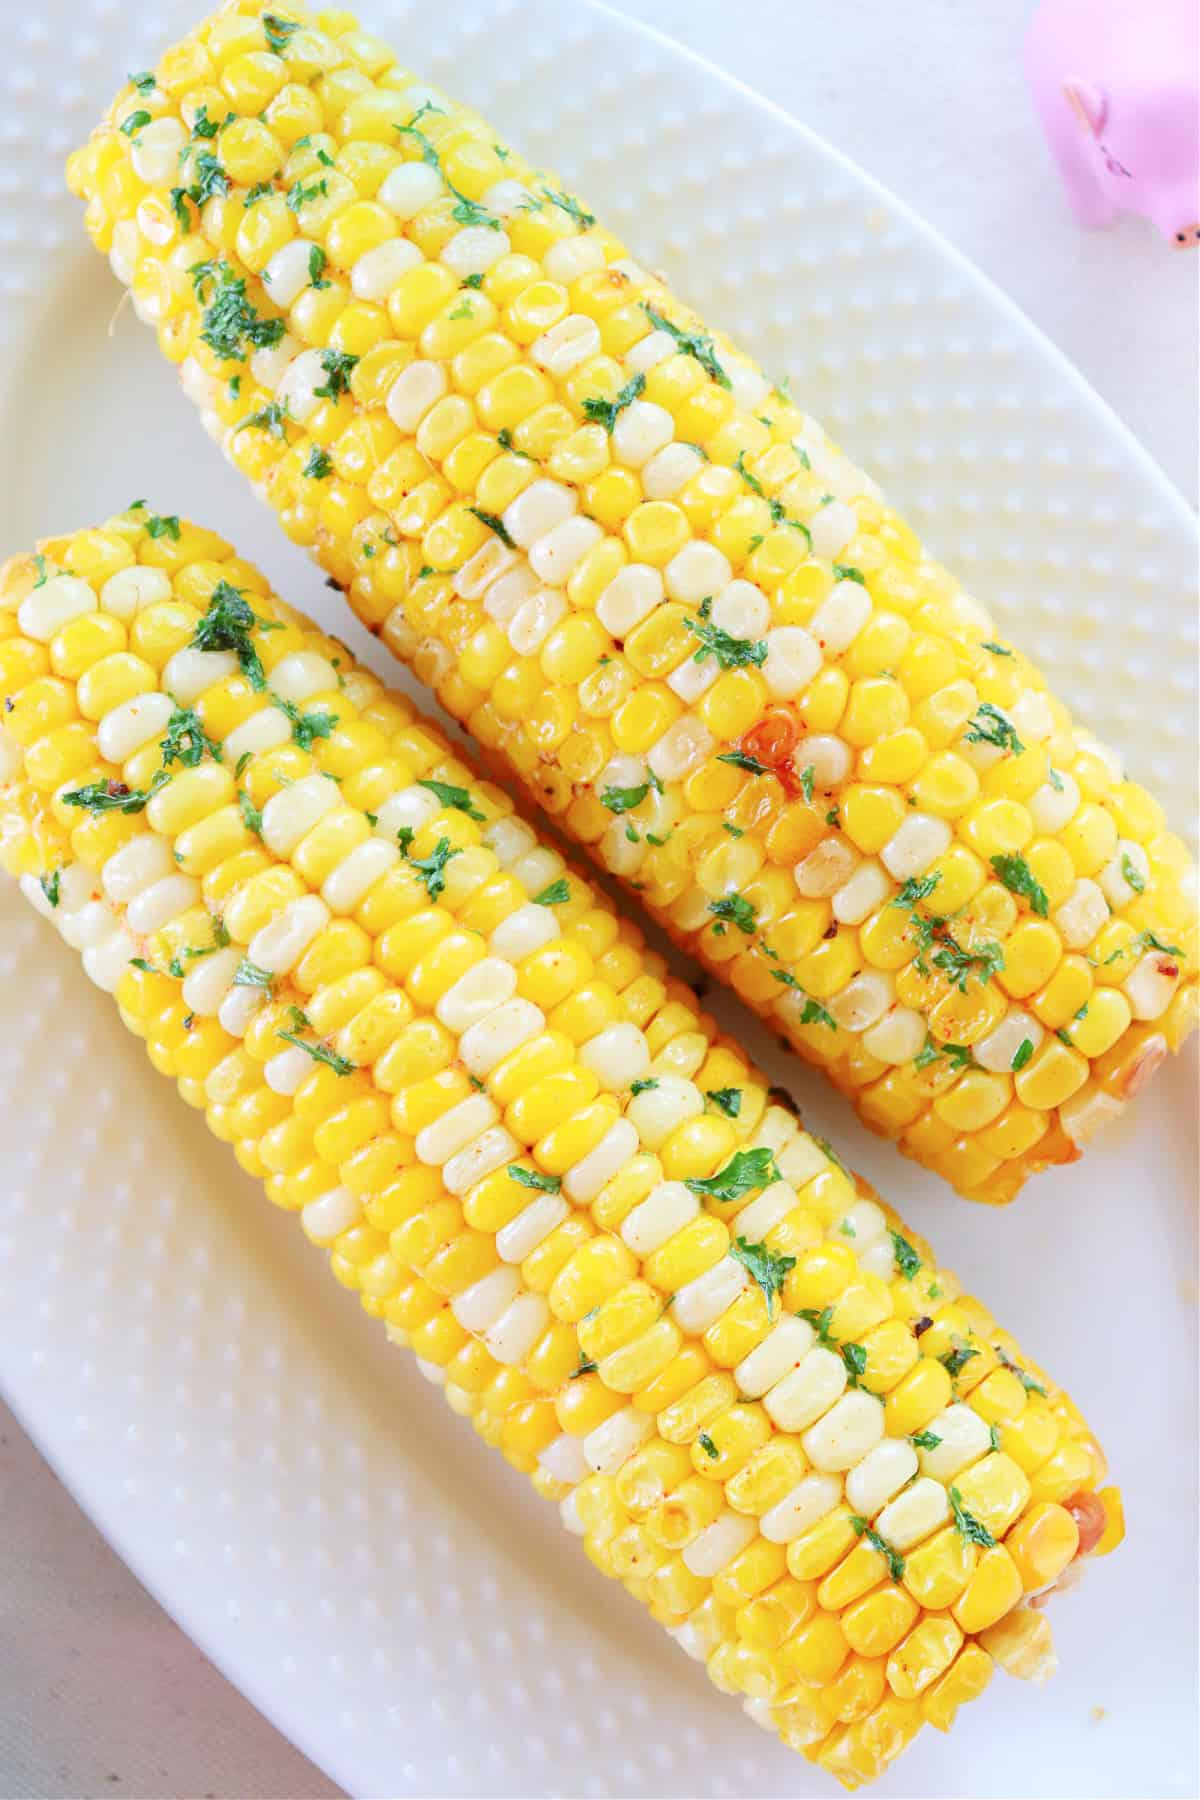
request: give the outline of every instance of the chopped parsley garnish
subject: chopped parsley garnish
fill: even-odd
[[[832,1304],[818,1311],[813,1308],[801,1308],[796,1316],[806,1321],[815,1331],[818,1345],[829,1346],[835,1342],[830,1332],[833,1310]]]
[[[955,1529],[967,1542],[976,1544],[985,1549],[994,1547],[996,1540],[988,1528],[965,1508],[959,1490],[954,1486],[950,1486],[947,1492],[950,1501]]]
[[[484,813],[474,806],[469,791],[465,788],[431,778],[420,778],[416,784],[426,789],[438,800],[443,807],[461,811],[469,818],[481,822],[485,819]]]
[[[223,759],[219,744],[207,735],[197,714],[193,710],[177,706],[167,723],[166,735],[161,742],[163,768],[177,761],[184,767],[191,768],[198,766],[206,754],[219,763]]]
[[[1002,884],[1011,892],[1028,900],[1032,911],[1040,917],[1047,917],[1049,910],[1048,897],[1044,889],[1036,879],[1024,857],[1015,855],[995,855],[990,858],[991,865]]]
[[[800,780],[801,790],[806,802],[811,803],[815,776],[815,767],[810,764],[803,769]]]
[[[1016,755],[1022,754],[1025,748],[1010,721],[991,703],[983,702],[979,707],[965,735],[965,741],[969,743],[982,743]]]
[[[709,334],[702,332],[688,332],[657,312],[643,301],[642,308],[655,329],[665,331],[674,339],[679,353],[689,355],[699,362],[706,373],[722,387],[730,390],[733,384],[717,358],[713,341]]]
[[[1047,778],[1049,783],[1054,790],[1060,792],[1064,791],[1064,784],[1058,771],[1050,765],[1047,770]]]
[[[60,889],[61,869],[56,869],[49,872],[44,872],[39,878],[39,885],[49,905],[53,908],[57,908],[60,900]]]
[[[1164,955],[1181,958],[1184,953],[1180,947],[1162,943],[1153,931],[1145,930],[1117,949],[1105,958],[1104,966],[1108,966],[1120,958],[1140,951],[1153,949]]]
[[[568,880],[564,877],[560,877],[546,887],[539,893],[533,897],[533,904],[544,906],[555,906],[567,903],[570,897]]]
[[[265,180],[257,183],[247,191],[243,203],[244,207],[248,210],[256,205],[261,201],[273,194],[274,190],[273,180]],[[314,286],[323,287],[330,284],[318,281],[313,283]],[[310,270],[312,265],[312,258],[310,254]]]
[[[575,198],[565,193],[542,187],[538,190],[544,197],[569,216],[583,231],[595,223],[595,216],[585,210]]]
[[[349,378],[358,361],[358,356],[325,348],[320,353],[321,364],[328,378],[325,383],[312,389],[315,396],[334,400],[350,391]]]
[[[277,1030],[275,1036],[303,1051],[313,1060],[331,1068],[339,1076],[349,1075],[355,1071],[356,1065],[348,1059],[318,1043],[311,1043],[301,1038],[298,1031]]]
[[[772,978],[785,987],[803,995],[805,1003],[800,1021],[800,1025],[819,1024],[833,1031],[838,1029],[836,1022],[826,1008],[808,994],[796,977],[787,970],[776,968],[771,971]],[[775,955],[764,944],[764,954]]]
[[[450,859],[461,852],[458,848],[452,847],[449,838],[440,838],[428,858],[410,858],[410,866],[421,875],[430,899],[435,901],[444,890],[446,883],[445,869]]]
[[[769,1317],[773,1315],[777,1298],[781,1294],[788,1274],[796,1263],[796,1257],[772,1252],[764,1242],[754,1243],[739,1235],[729,1249],[729,1254],[745,1268],[766,1298]]]
[[[1031,1039],[1027,1037],[1022,1040],[1012,1058],[1010,1067],[1013,1072],[1018,1072],[1025,1067],[1034,1055],[1034,1045]]]
[[[463,286],[468,289],[476,290],[477,291],[482,288],[483,280],[483,275],[480,271],[468,276],[464,279]]]
[[[259,988],[269,993],[273,990],[274,977],[271,972],[254,963],[247,957],[243,957],[238,966],[233,977],[232,985]]]
[[[908,878],[898,891],[891,903],[895,908],[910,909],[929,896],[937,886],[940,880],[940,875],[936,874],[922,878]]]
[[[48,571],[45,556],[40,553],[34,556],[33,561],[39,578],[33,584],[34,591],[47,583],[48,577]]]
[[[706,1097],[730,1118],[738,1118],[740,1111],[743,1091],[735,1086],[706,1091]]]
[[[263,815],[262,810],[255,807],[248,794],[243,790],[239,790],[238,797],[243,821],[248,829],[260,837],[262,836]]]
[[[735,838],[739,838],[745,835],[744,829],[727,822],[723,822],[722,829],[731,836]]]
[[[650,790],[650,782],[638,786],[624,788],[606,787],[601,794],[601,803],[609,810],[616,814],[622,814],[636,808],[647,796]]]
[[[1046,1388],[1014,1361],[998,1344],[995,1349],[1000,1362],[1005,1368],[1017,1376],[1026,1392],[1033,1391],[1044,1397],[1048,1397]]]
[[[738,453],[733,466],[744,482],[754,493],[760,497],[766,498],[765,491],[760,480],[746,468],[744,460],[746,450],[742,449]]]
[[[921,1259],[912,1244],[898,1231],[890,1230],[889,1234],[892,1240],[895,1262],[903,1279],[912,1280],[918,1273],[922,1265]]]
[[[246,429],[262,429],[269,435],[286,443],[289,418],[288,402],[273,399],[243,418],[233,427],[234,431]]]
[[[332,462],[325,450],[313,443],[301,472],[307,478],[318,480],[326,479],[332,471]]]
[[[136,73],[129,73],[128,79],[140,95],[145,96],[152,92],[156,84],[156,78],[153,71],[143,71]]]
[[[234,275],[229,265],[222,262],[216,272],[216,290],[202,317],[201,338],[221,360],[246,361],[246,344],[254,348],[271,348],[280,342],[286,330],[283,318],[269,319],[261,317],[247,297],[245,279]]]
[[[866,1370],[868,1355],[865,1347],[860,1344],[848,1342],[840,1345],[840,1353],[847,1370],[849,1385],[858,1387]]]
[[[310,247],[308,262],[309,284],[313,289],[320,290],[330,287],[330,282],[324,278],[324,271],[327,261],[326,251],[320,246],[315,244]]]
[[[865,1537],[868,1543],[885,1558],[891,1579],[898,1583],[903,1577],[906,1565],[904,1557],[897,1551],[871,1526],[866,1518],[859,1515],[852,1515],[850,1519],[851,1526],[860,1537]]]
[[[466,509],[471,513],[484,525],[498,536],[503,543],[509,547],[515,547],[511,537],[501,518],[496,515],[476,507],[471,506]]]
[[[507,1172],[510,1179],[527,1188],[554,1194],[559,1193],[562,1185],[560,1176],[546,1174],[536,1169],[530,1169],[516,1163],[507,1165]]]
[[[835,563],[831,567],[836,581],[847,580],[852,581],[865,587],[866,583],[865,578],[861,570],[854,566]]]
[[[912,1435],[911,1442],[918,1449],[932,1450],[938,1447],[943,1441],[941,1436],[928,1429],[925,1429]]]
[[[282,625],[255,614],[240,591],[222,579],[213,588],[208,607],[191,640],[193,647],[208,651],[228,650],[235,653],[242,671],[255,691],[262,691],[266,685],[265,673],[250,635],[255,626],[264,631],[282,629]]]
[[[952,1348],[938,1359],[952,1377],[959,1374],[968,1361],[980,1354],[979,1349],[956,1339]]]
[[[716,760],[742,769],[756,775],[766,774],[766,766],[752,756],[744,752],[736,750],[719,754]]]
[[[470,319],[474,317],[474,310],[469,300],[465,297],[447,316],[449,320],[454,321],[461,319]]]
[[[1126,852],[1122,854],[1121,865],[1121,870],[1123,877],[1131,889],[1138,894],[1144,893],[1146,884],[1143,876]]]
[[[735,460],[734,467],[747,485],[756,495],[767,500],[772,523],[785,525],[801,533],[811,545],[811,534],[807,526],[789,517],[781,501],[767,496],[761,482],[744,465],[745,450],[741,450]],[[764,540],[760,533],[751,542],[751,550],[755,548]]]
[[[629,1089],[631,1096],[635,1097],[643,1092],[656,1089],[659,1085],[658,1078],[651,1077],[636,1080],[632,1082]]]
[[[262,21],[269,49],[277,54],[282,54],[289,40],[300,28],[299,23],[284,19],[274,13],[263,13]]]
[[[131,789],[126,783],[110,780],[88,784],[61,796],[65,803],[97,814],[116,812],[131,815],[142,812],[153,797],[170,778],[165,769],[160,769],[153,778],[147,790]]]
[[[515,445],[509,428],[505,427],[497,434],[497,441],[502,449],[525,460],[535,460],[526,452]]]
[[[1000,1429],[997,1423],[994,1422],[989,1425],[989,1438],[992,1451],[999,1451],[1001,1448],[1001,1438]]]
[[[181,533],[181,523],[179,515],[170,515],[162,516],[149,513],[144,523],[145,528],[151,539],[156,540],[166,537],[176,542],[180,541]],[[131,512],[145,511],[145,500],[137,500],[127,509]]]
[[[756,641],[735,637],[704,619],[690,618],[684,620],[685,627],[702,641],[700,647],[695,653],[693,659],[696,663],[703,663],[706,658],[713,657],[722,670],[751,666],[762,667],[767,655],[766,641]]]
[[[701,1432],[696,1440],[709,1459],[715,1460],[719,1458],[720,1452],[710,1435],[706,1432]]]
[[[583,1356],[582,1351],[578,1365],[570,1374],[568,1379],[573,1381],[596,1370],[597,1364]]]
[[[122,134],[131,138],[133,134],[152,122],[152,115],[144,109],[137,109],[124,120],[119,128]]]
[[[314,742],[318,738],[328,739],[338,723],[337,716],[321,711],[315,711],[302,714],[295,704],[276,695],[272,697],[274,705],[285,714],[291,724],[293,740],[301,750],[310,751]]]
[[[321,197],[326,197],[328,193],[328,181],[323,177],[306,187],[302,178],[297,180],[289,190],[285,202],[287,209],[297,215],[303,206]]]
[[[914,1060],[914,1068],[919,1071],[940,1060],[947,1060],[954,1072],[960,1072],[974,1065],[974,1059],[970,1047],[952,1044],[939,1045],[927,1031],[925,1044]]]
[[[732,1202],[779,1179],[772,1151],[764,1146],[736,1151],[723,1169],[711,1177],[685,1179],[685,1185],[694,1193],[701,1197],[710,1197],[721,1202]]]
[[[746,935],[751,935],[756,931],[757,919],[753,906],[745,897],[739,894],[731,894],[709,904],[708,911],[720,920],[731,922]]]
[[[639,371],[620,390],[614,399],[608,400],[598,396],[585,398],[583,402],[584,413],[589,421],[603,425],[607,433],[611,436],[620,413],[634,402],[644,390],[646,383],[645,375]]]
[[[1013,652],[992,641],[983,641],[980,647],[994,655],[1009,658],[1013,657]]]

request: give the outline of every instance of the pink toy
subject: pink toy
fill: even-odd
[[[1089,225],[1109,224],[1120,211],[1146,216],[1177,248],[1200,246],[1200,98],[1196,0],[1044,0],[1032,23],[1026,43],[1025,65],[1037,112],[1077,217]]]

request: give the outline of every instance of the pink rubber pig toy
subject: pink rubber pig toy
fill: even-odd
[[[1122,211],[1147,217],[1175,247],[1200,246],[1200,87],[1197,0],[1044,0],[1033,20],[1026,42],[1025,68],[1039,118],[1077,216],[1088,225],[1107,225]]]

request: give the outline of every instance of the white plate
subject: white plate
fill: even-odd
[[[329,1278],[297,1233],[164,1086],[62,946],[4,889],[1,980],[7,1018],[0,1046],[0,1380],[37,1442],[141,1578],[248,1696],[342,1785],[360,1794],[786,1794],[830,1792],[833,1784],[747,1724],[617,1588],[598,1577],[523,1482],[478,1443]],[[1194,814],[1195,545],[1190,515],[1131,438],[1015,310],[895,202],[795,123],[651,33],[567,0],[467,0],[456,6],[373,2],[370,19],[423,72],[476,104],[565,176],[708,313],[741,336],[885,483],[1096,729],[1119,746],[1186,823]],[[1041,1177],[1014,1212],[971,1209],[890,1153],[723,1000],[717,1006],[810,1110],[1075,1393],[1106,1442],[1127,1494],[1131,1541],[1053,1610],[1064,1670],[1044,1694],[1000,1678],[944,1742],[928,1731],[879,1787],[881,1795],[1184,1795],[1194,1792],[1194,1394],[1191,1064],[1176,1064],[1085,1164]],[[192,18],[192,0],[170,0],[135,28],[111,0],[42,0],[7,70],[3,345],[0,519],[6,547],[103,517],[135,497],[218,524],[293,597],[361,645],[364,639],[202,435],[151,342],[125,309],[107,333],[118,292],[60,186],[60,165],[125,70],[145,67]]]

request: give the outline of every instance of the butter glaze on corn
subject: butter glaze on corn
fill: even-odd
[[[1186,854],[1153,801],[1068,713],[830,440],[723,337],[704,328],[545,172],[533,169],[480,119],[419,81],[347,13],[307,13],[235,4],[165,55],[149,92],[127,88],[68,172],[92,232],[228,455],[346,590],[355,610],[597,860],[637,888],[652,913],[853,1098],[865,1122],[976,1199],[1009,1200],[1031,1170],[1073,1158],[1191,1029],[1196,1003],[1195,905]],[[272,343],[204,341],[223,279],[238,279]],[[944,937],[917,961],[911,906],[895,903],[906,882],[922,884],[917,915],[950,916],[955,967],[936,966]],[[725,654],[704,656],[696,627],[721,634]],[[643,797],[617,814],[603,799],[613,789]],[[1023,890],[1014,893],[993,871],[998,856]],[[713,912],[733,897],[741,925]]]
[[[595,1565],[624,1584],[752,1717],[853,1786],[879,1772],[926,1722],[944,1730],[1000,1664],[1038,1679],[1054,1667],[1045,1613],[1027,1603],[1121,1539],[1120,1498],[1078,1410],[899,1220],[812,1138],[643,942],[437,731],[295,611],[215,534],[140,507],[98,529],[51,541],[0,571],[0,855],[33,904],[50,918],[180,1092],[329,1257],[332,1270],[477,1429],[554,1501]],[[727,1201],[695,1189],[758,1149],[757,1180]],[[257,622],[213,649],[213,613],[236,589]]]

